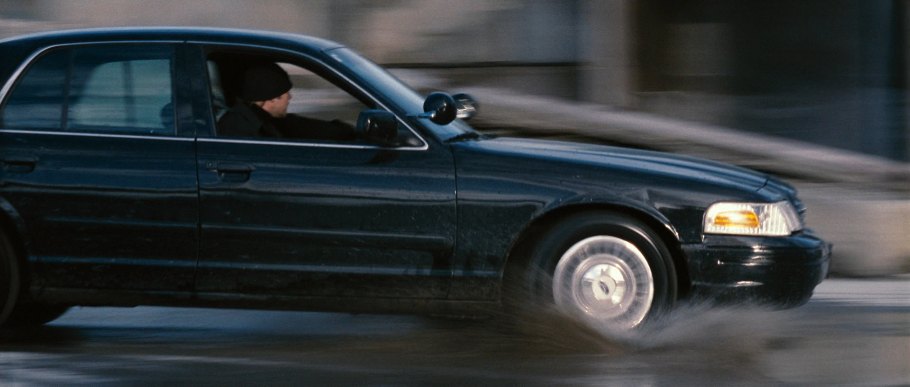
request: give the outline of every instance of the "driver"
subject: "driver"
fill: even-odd
[[[240,87],[240,100],[217,123],[218,136],[257,137],[277,137],[343,141],[355,139],[353,127],[338,120],[326,121],[304,117],[288,113],[288,106],[292,97],[290,92],[292,84],[288,75],[281,67],[274,63],[253,65],[244,72]]]

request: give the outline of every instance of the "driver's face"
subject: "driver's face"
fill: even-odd
[[[268,113],[273,117],[278,118],[282,118],[286,116],[289,104],[291,97],[290,91],[289,91],[277,97],[267,101],[265,101],[261,108]]]

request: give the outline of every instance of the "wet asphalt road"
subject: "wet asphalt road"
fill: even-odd
[[[828,280],[819,287],[813,300],[799,309],[773,312],[752,309],[685,307],[675,313],[668,328],[631,338],[610,338],[596,332],[563,325],[527,324],[515,328],[492,321],[449,321],[421,317],[169,308],[76,308],[45,328],[27,332],[5,332],[0,339],[0,386],[113,385],[406,385],[511,385],[534,386],[581,385],[628,386],[737,385],[910,385],[910,276],[882,280]]]

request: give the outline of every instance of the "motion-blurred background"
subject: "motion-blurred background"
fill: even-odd
[[[156,25],[207,26],[277,30],[319,36],[345,44],[391,69],[418,89],[469,91],[481,102],[481,113],[472,124],[485,131],[621,144],[695,155],[747,166],[777,174],[796,184],[809,208],[809,225],[835,244],[833,271],[839,275],[874,276],[910,273],[910,63],[910,0],[411,0],[263,0],[255,1],[179,0],[0,0],[0,38],[32,32],[73,28]]]

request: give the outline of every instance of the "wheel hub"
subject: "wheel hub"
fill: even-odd
[[[620,272],[619,274],[612,266],[602,264],[596,265],[587,271],[583,276],[583,286],[591,288],[589,290],[594,299],[598,301],[606,301],[616,305],[617,299],[621,299],[625,289],[625,280]]]
[[[641,323],[650,309],[654,295],[654,280],[647,260],[638,248],[630,242],[611,236],[594,236],[580,241],[573,246],[561,257],[554,273],[554,281],[553,294],[558,306],[567,312],[621,329],[630,329]]]

